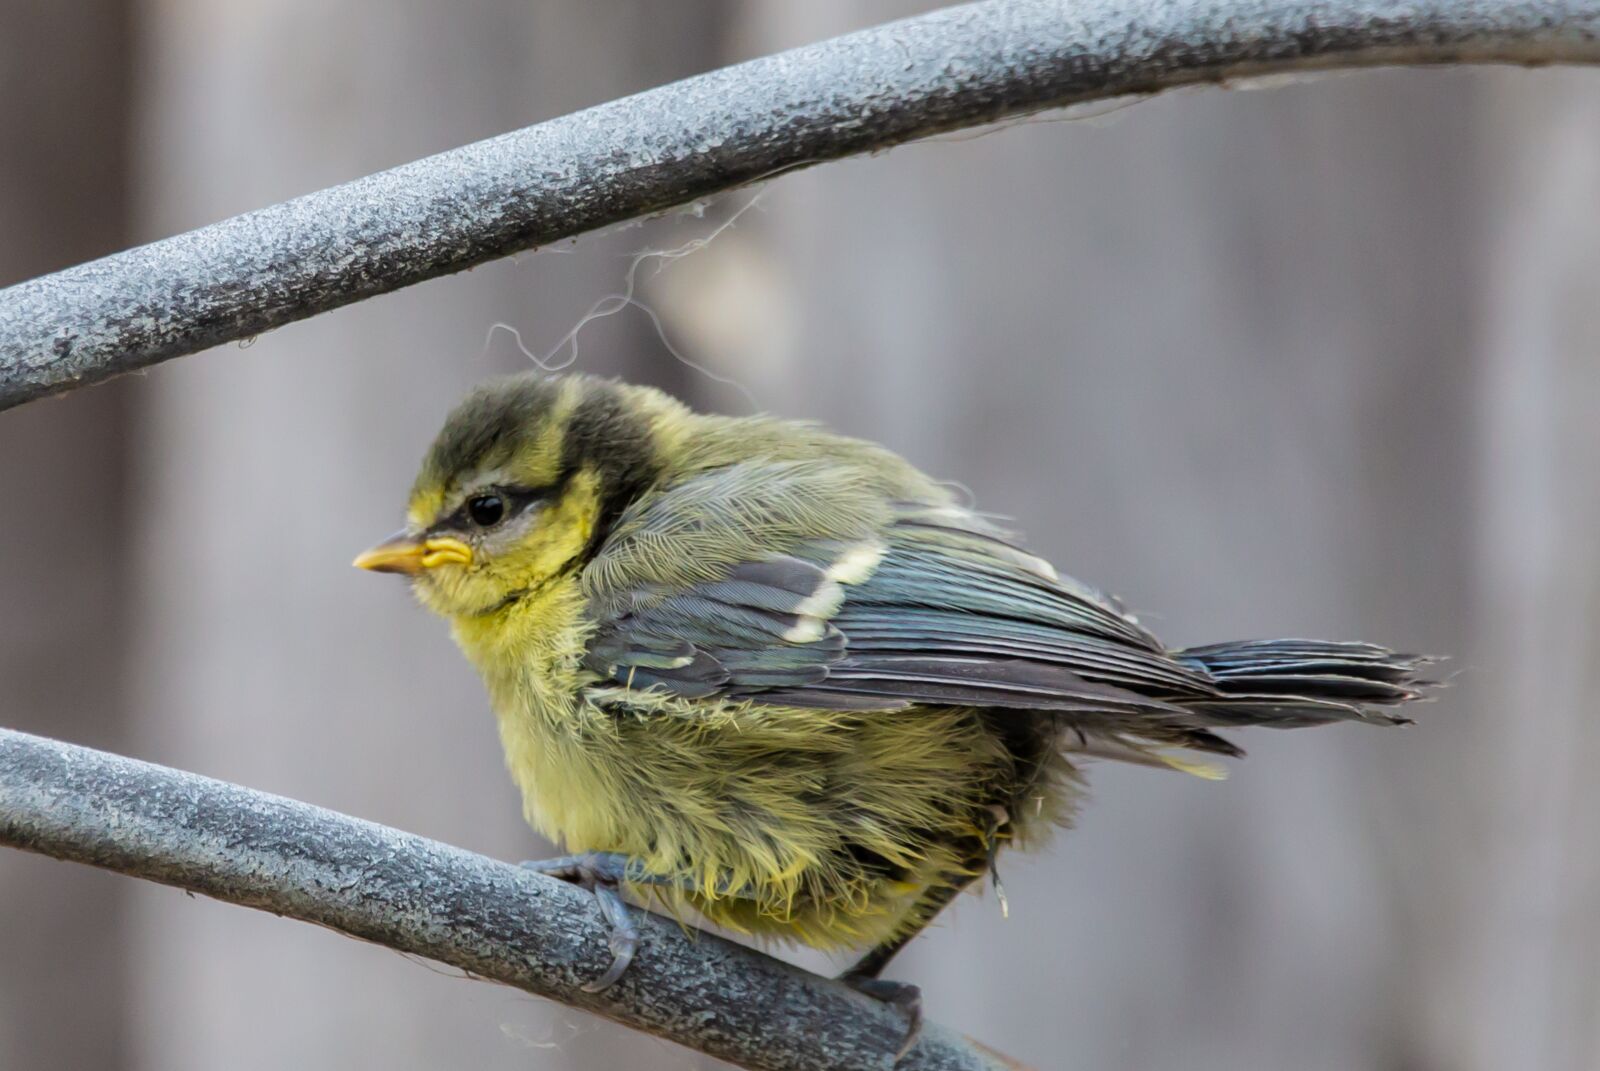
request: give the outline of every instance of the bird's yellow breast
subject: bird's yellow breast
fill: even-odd
[[[496,614],[455,620],[453,631],[458,644],[483,676],[497,719],[508,768],[521,791],[527,820],[546,838],[559,843],[588,842],[615,824],[607,767],[613,733],[604,714],[580,701],[580,664],[589,630],[583,614],[584,600],[576,581],[560,581]]]

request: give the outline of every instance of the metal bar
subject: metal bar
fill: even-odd
[[[277,796],[86,748],[0,728],[0,844],[85,863],[324,926],[599,1014],[746,1068],[764,1071],[822,1071],[889,1066],[906,1028],[900,1015],[846,987],[706,933],[691,939],[676,922],[641,912],[642,946],[622,980],[600,995],[580,989],[611,963],[607,929],[590,894],[567,884],[445,844]],[[897,1071],[1016,1071],[1016,1066],[941,1027],[929,1026]]]
[[[1192,84],[1287,73],[1393,64],[1504,63],[1594,63],[1600,56],[1600,0],[1315,0],[988,0],[920,16],[694,77],[0,290],[0,409],[130,372],[509,254],[693,201],[793,169],[1047,108]]]

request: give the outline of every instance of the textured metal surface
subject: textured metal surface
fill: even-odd
[[[1197,83],[1300,71],[1394,64],[1595,62],[1600,56],[1600,0],[1424,0],[1408,3],[1350,0],[990,0],[940,11],[706,74],[478,143],[0,291],[0,408],[128,372],[505,255],[691,201],[784,171],[1044,108]]]
[[[605,929],[591,896],[575,887],[451,846],[276,796],[94,750],[0,729],[0,844],[97,866],[324,926],[588,1010],[748,1068],[793,1071],[887,1067],[904,1029],[898,1015],[840,985],[707,934],[692,939],[675,923],[652,915],[642,918],[644,943],[625,977],[602,995],[580,989],[610,962]],[[898,1067],[903,1071],[996,1071],[1011,1064],[934,1025]]]

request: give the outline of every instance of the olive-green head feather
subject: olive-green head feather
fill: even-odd
[[[582,376],[552,377],[529,373],[493,381],[473,391],[453,410],[429,450],[411,491],[404,530],[357,558],[358,567],[410,575],[419,598],[434,611],[453,618],[488,614],[582,565],[617,515],[654,482],[661,470],[661,427],[681,421],[686,412],[678,403],[654,390]]]

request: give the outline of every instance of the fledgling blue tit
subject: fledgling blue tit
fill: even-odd
[[[962,890],[988,873],[1001,846],[1032,847],[1073,815],[1083,759],[1111,759],[1216,776],[1216,766],[1191,755],[1242,755],[1217,729],[1405,722],[1392,708],[1418,697],[1423,659],[1360,643],[1270,639],[1170,651],[1110,597],[1064,575],[891,451],[802,422],[697,414],[658,391],[595,378],[525,374],[483,385],[456,408],[428,452],[411,494],[404,532],[358,557],[357,566],[407,575],[420,602],[443,617],[486,683],[509,765],[533,827],[574,854],[531,866],[593,888],[613,929],[614,960],[592,986],[609,985],[625,969],[638,937],[617,888],[663,897],[735,930],[827,949],[866,949],[846,980],[909,1011],[912,1042],[919,1017],[915,988],[878,977],[890,958]]]

